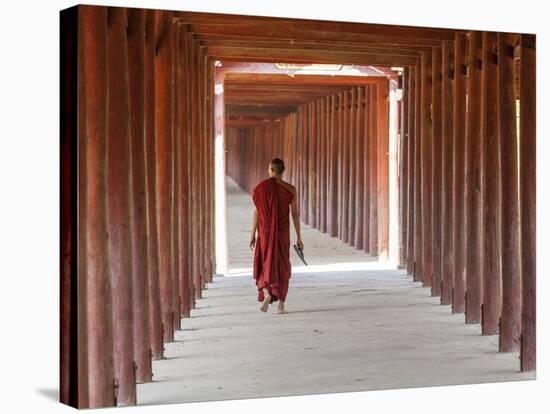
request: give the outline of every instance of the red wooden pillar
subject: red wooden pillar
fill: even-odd
[[[414,129],[415,138],[414,159],[414,177],[415,182],[414,201],[414,260],[413,281],[422,282],[422,266],[423,256],[422,251],[423,247],[422,240],[423,235],[422,226],[423,217],[422,212],[422,152],[421,154],[422,146],[421,144],[422,140],[420,125],[421,125],[421,112],[420,108],[421,104],[422,74],[422,65],[418,64],[415,69],[416,76],[415,83],[416,87],[415,100],[415,108],[414,112],[415,116]]]
[[[350,184],[349,179],[350,149],[349,151],[350,143],[349,136],[350,126],[349,95],[350,95],[349,91],[345,91],[343,97],[343,117],[342,134],[343,164],[342,175],[343,173],[342,185],[343,183],[342,198],[342,242],[349,243],[349,208]]]
[[[178,254],[180,274],[181,317],[190,317],[190,303],[191,299],[190,284],[190,245],[189,222],[189,136],[190,132],[189,123],[189,109],[187,103],[189,92],[188,63],[187,44],[189,35],[185,25],[179,25],[176,38],[178,47],[177,54],[177,58],[178,87],[177,91],[179,127],[176,144],[177,163],[180,165],[179,183],[179,195],[177,207],[178,208],[179,240],[179,249]]]
[[[78,260],[78,240],[79,234],[76,230],[79,223],[77,204],[79,190],[77,179],[84,171],[78,171],[78,135],[85,137],[85,132],[79,134],[78,130],[82,125],[77,118],[78,114],[79,92],[82,93],[82,86],[78,84],[79,75],[78,36],[78,8],[74,7],[60,12],[60,49],[61,53],[60,66],[60,116],[60,247],[60,345],[59,398],[62,403],[79,408],[78,393],[79,360],[80,354],[87,356],[86,346],[81,350],[78,345],[82,328],[79,324]],[[83,373],[87,376],[87,366],[82,366]],[[87,338],[84,332],[82,339]],[[85,99],[81,95],[80,100]],[[85,302],[80,304],[85,306]]]
[[[407,82],[404,86],[407,90],[407,122],[406,127],[407,141],[406,139],[408,161],[407,166],[408,185],[407,192],[407,208],[406,212],[407,216],[407,255],[406,259],[407,269],[407,274],[414,275],[415,241],[415,235],[414,231],[415,225],[415,204],[414,200],[417,183],[415,179],[415,147],[416,143],[415,128],[415,114],[416,92],[416,66],[410,66],[408,70]]]
[[[343,93],[339,93],[337,101],[337,128],[338,154],[338,200],[337,223],[338,230],[337,237],[341,240],[343,240],[343,188],[344,184],[343,177],[343,153],[344,149],[343,140]]]
[[[520,192],[521,214],[521,247],[522,301],[521,339],[521,371],[536,370],[536,44],[535,35],[522,35],[520,39],[520,156]]]
[[[368,84],[363,87],[363,99],[360,111],[362,115],[363,123],[363,131],[360,139],[363,140],[363,149],[361,155],[359,156],[364,157],[363,166],[363,220],[363,227],[362,231],[363,237],[363,249],[366,253],[370,253],[370,199],[371,195],[370,190],[370,156],[371,148],[370,143],[371,139],[370,132],[370,120],[369,116],[370,100],[370,88]]]
[[[356,124],[355,131],[356,142],[355,149],[355,189],[355,239],[354,244],[356,248],[362,250],[363,248],[363,214],[364,192],[364,168],[363,164],[364,160],[364,136],[363,129],[364,123],[363,118],[364,114],[362,110],[363,100],[362,87],[357,87],[356,90],[357,93],[355,115]]]
[[[399,242],[399,266],[406,269],[407,259],[407,234],[408,226],[407,222],[408,200],[408,191],[409,183],[408,170],[409,158],[408,147],[409,141],[407,127],[408,118],[407,114],[408,106],[408,96],[409,92],[408,85],[408,81],[410,68],[406,66],[400,79],[400,87],[402,94],[400,109],[400,126],[399,159]]]
[[[147,248],[146,185],[145,142],[145,115],[144,96],[145,74],[144,70],[145,48],[145,10],[134,8],[128,8],[128,26],[127,31],[128,45],[129,85],[131,122],[131,198],[132,236],[133,302],[134,321],[133,328],[134,358],[136,362],[136,383],[142,383],[152,381],[149,311],[149,282]]]
[[[171,191],[172,195],[171,210],[171,259],[172,275],[173,325],[173,329],[177,330],[181,329],[181,311],[180,278],[181,270],[179,264],[179,253],[181,249],[179,245],[179,233],[180,229],[179,222],[179,211],[180,187],[179,182],[181,178],[179,158],[179,130],[182,123],[179,118],[179,106],[178,93],[182,86],[179,82],[178,73],[178,66],[182,64],[178,59],[179,40],[178,37],[178,24],[173,25],[172,31],[173,35],[172,46],[173,65],[170,69],[172,79],[173,91],[171,98],[172,100],[172,113],[171,117],[172,127],[172,141],[171,145],[172,151],[171,157],[172,171],[172,180]]]
[[[329,225],[328,227],[329,233],[331,237],[337,237],[337,215],[339,206],[338,201],[338,139],[336,125],[336,95],[331,95],[328,101],[330,124],[329,132],[331,149],[330,154],[330,170],[331,174],[330,179],[330,190],[328,194],[330,205]]]
[[[155,89],[156,97],[155,108],[157,174],[156,187],[158,225],[160,292],[164,342],[172,342],[174,338],[173,290],[172,247],[172,233],[171,229],[172,219],[172,158],[172,124],[171,120],[172,110],[172,18],[171,12],[156,10],[156,22],[155,45],[156,49],[155,62]]]
[[[370,248],[370,252],[371,256],[377,256],[379,252],[378,223],[378,177],[379,173],[378,168],[378,157],[379,153],[378,144],[379,137],[378,130],[379,121],[377,117],[378,111],[378,90],[380,87],[380,82],[376,85],[371,86],[369,107],[370,131],[370,199],[371,203],[370,208],[370,216],[369,220],[370,226],[369,230]]]
[[[314,134],[314,104],[310,102],[308,105],[308,130],[309,170],[309,204],[308,208],[309,212],[308,217],[308,224],[314,228],[316,224],[316,217],[317,213],[316,208],[316,177],[315,146],[316,142]]]
[[[355,224],[356,220],[355,211],[356,190],[357,191],[355,180],[356,160],[357,155],[356,150],[356,108],[355,110],[357,100],[356,93],[356,89],[352,88],[350,92],[351,97],[350,100],[349,116],[348,120],[349,124],[349,198],[348,208],[349,210],[348,217],[348,243],[353,247],[355,243]]]
[[[199,180],[200,168],[200,148],[198,114],[197,110],[199,103],[198,96],[199,92],[198,75],[198,52],[192,39],[189,39],[190,79],[192,89],[189,102],[191,114],[191,141],[190,145],[191,151],[191,184],[191,206],[192,210],[190,219],[192,240],[199,240],[200,235],[199,231],[200,209],[199,188],[200,184]],[[192,261],[193,299],[191,302],[191,309],[195,308],[195,301],[202,297],[200,258],[200,242],[190,244],[192,247]],[[246,182],[241,179],[240,183]]]
[[[136,404],[136,390],[134,366],[133,339],[133,297],[132,280],[133,270],[132,263],[131,234],[132,224],[130,218],[130,132],[128,54],[126,31],[127,21],[126,10],[122,8],[108,8],[108,112],[107,165],[106,171],[107,179],[108,253],[112,283],[115,367],[117,405],[127,406]]]
[[[144,88],[145,140],[146,185],[147,215],[147,252],[149,293],[150,335],[152,358],[156,360],[163,358],[163,328],[161,312],[159,268],[158,234],[157,230],[156,163],[155,108],[155,29],[156,23],[154,10],[145,10],[145,44],[144,71],[145,75]]]
[[[431,292],[432,296],[440,296],[442,280],[441,267],[442,259],[441,255],[442,251],[442,184],[442,171],[443,167],[442,158],[442,47],[434,47],[432,50],[432,158],[432,204],[431,206],[432,212],[432,287]]]
[[[432,195],[432,118],[431,110],[432,104],[432,58],[431,53],[423,52],[421,56],[421,104],[420,108],[421,120],[420,128],[421,132],[421,187],[422,209],[422,241],[423,245],[422,250],[423,254],[422,263],[422,278],[423,286],[432,286],[432,280],[432,207],[431,203]]]
[[[481,323],[481,287],[482,283],[481,266],[481,243],[482,237],[481,224],[481,97],[482,33],[471,30],[469,40],[468,77],[468,101],[466,131],[466,171],[465,176],[466,186],[465,190],[466,238],[466,288],[465,319],[466,323]]]
[[[506,352],[519,350],[521,322],[521,264],[519,236],[520,231],[519,224],[518,155],[518,146],[516,130],[516,100],[514,90],[514,61],[513,50],[518,36],[499,32],[497,36],[498,52],[498,120],[499,141],[501,168],[501,200],[502,204],[501,217],[502,269],[502,307],[500,333],[500,351]]]
[[[499,142],[497,118],[498,108],[496,33],[490,32],[482,32],[482,120],[481,124],[482,154],[482,221],[483,225],[482,268],[483,277],[482,334],[487,335],[499,334],[499,321],[501,309],[501,270],[500,223],[500,182],[499,177],[500,165],[498,153]]]
[[[442,215],[441,274],[441,305],[448,305],[452,303],[452,294],[453,282],[452,278],[453,264],[453,250],[452,246],[453,238],[453,167],[453,101],[454,73],[452,69],[454,60],[454,43],[450,41],[444,41],[442,47],[442,94],[441,109],[442,115],[441,122],[442,132],[441,136],[442,142],[442,161],[443,165],[442,174],[442,200],[441,209]]]
[[[325,104],[325,99],[319,99],[319,118],[320,130],[318,136],[320,140],[320,169],[319,174],[321,183],[320,184],[319,193],[320,197],[320,226],[319,230],[326,234],[327,228],[327,208],[326,210],[327,202],[327,179],[326,181],[327,173],[327,147],[326,142],[327,138],[326,133],[326,125],[327,119],[326,114],[327,108]]]
[[[320,116],[320,101],[318,100],[313,102],[313,115],[314,113],[313,123],[315,132],[313,137],[314,141],[315,177],[315,222],[314,227],[320,231],[321,215],[321,156],[322,158],[321,149],[321,139]]]
[[[378,83],[377,90],[377,120],[377,160],[378,180],[377,187],[378,195],[377,199],[378,205],[378,255],[381,260],[387,260],[389,256],[389,164],[389,79]]]
[[[79,6],[79,61],[78,70],[80,79],[78,108],[79,128],[79,163],[82,167],[79,172],[79,229],[80,227],[78,266],[79,281],[78,286],[79,310],[78,323],[79,330],[78,351],[78,408],[95,408],[115,405],[114,380],[114,360],[112,298],[111,281],[109,275],[107,205],[107,185],[105,171],[107,159],[107,95],[108,85],[107,66],[108,62],[107,51],[107,11],[106,7]],[[97,327],[101,327],[101,335],[97,335]]]
[[[463,313],[465,305],[465,224],[464,199],[465,182],[464,178],[465,170],[465,133],[466,99],[465,81],[466,73],[466,38],[464,33],[456,33],[455,44],[453,124],[454,128],[453,141],[453,197],[454,201],[453,214],[453,296],[452,309],[453,313]]]

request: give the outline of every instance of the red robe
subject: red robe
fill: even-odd
[[[262,181],[254,188],[252,196],[258,215],[258,234],[254,254],[253,278],[255,279],[258,291],[258,302],[264,301],[263,287],[267,288],[271,296],[271,303],[278,300],[285,301],[287,293],[291,274],[290,255],[290,241],[289,220],[290,204],[293,199],[293,193],[287,188],[277,182],[276,178],[271,177]]]

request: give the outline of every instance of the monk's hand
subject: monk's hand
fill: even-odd
[[[250,245],[250,249],[253,251],[255,247],[256,241],[255,235],[251,235],[249,245]]]
[[[303,250],[304,245],[301,239],[302,238],[298,239],[296,243],[299,249],[302,250]]]

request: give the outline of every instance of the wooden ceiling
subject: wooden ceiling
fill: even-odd
[[[365,84],[373,84],[386,77],[302,75],[289,76],[284,74],[228,73],[225,77],[224,85],[226,120],[226,126],[257,126],[265,122],[274,121],[295,111],[299,105],[307,103],[323,97],[348,90],[354,86]]]
[[[421,53],[431,53],[433,47],[441,47],[444,41],[454,42],[456,30],[392,25],[325,21],[288,18],[280,18],[188,12],[175,12],[175,17],[187,30],[191,39],[209,59],[224,61],[286,63],[319,63],[386,67],[419,65]],[[339,76],[318,76],[316,81],[299,76],[290,77],[283,75],[246,75],[228,74],[225,79],[224,90],[228,120],[233,121],[267,121],[279,118],[295,110],[298,105],[347,89],[360,82],[360,78],[321,82],[319,78],[338,80]]]

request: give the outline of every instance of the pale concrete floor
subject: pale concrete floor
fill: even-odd
[[[288,315],[278,315],[274,306],[265,314],[258,310],[256,290],[250,271],[252,253],[247,247],[252,206],[250,196],[228,181],[228,197],[230,276],[214,278],[190,318],[182,321],[183,330],[176,332],[176,342],[166,344],[166,359],[153,362],[154,382],[138,385],[138,404],[204,401],[400,388],[534,379],[534,373],[520,373],[518,354],[498,354],[498,336],[480,336],[480,325],[464,325],[464,315],[451,314],[450,307],[439,305],[439,298],[431,298],[429,290],[412,281],[403,271],[386,269],[384,264],[325,234],[304,226],[303,237],[309,267],[297,266],[299,259],[291,252],[293,270],[287,302]]]

